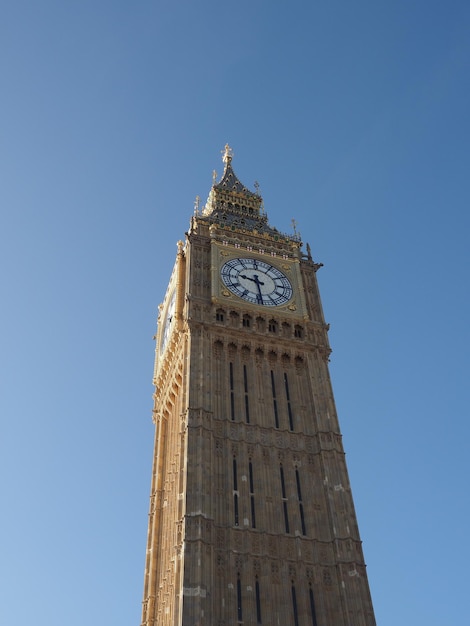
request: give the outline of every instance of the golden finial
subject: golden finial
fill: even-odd
[[[217,174],[216,170],[214,168],[212,175],[212,184],[214,185],[216,184]]]
[[[233,151],[230,147],[228,143],[225,146],[223,157],[222,159],[224,163],[229,164],[231,161],[233,157]]]

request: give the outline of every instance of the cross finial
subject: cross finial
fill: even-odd
[[[231,161],[233,157],[233,151],[230,147],[228,143],[225,146],[223,157],[222,159],[224,163],[228,165]]]
[[[197,215],[199,207],[200,199],[201,198],[197,195],[195,199],[194,206],[194,214]]]
[[[254,185],[256,192],[256,194],[259,195],[259,193],[260,185],[258,181],[256,181],[255,180]]]
[[[291,220],[294,232],[294,234],[297,234],[297,230],[296,229],[297,223],[295,219],[293,219]]]

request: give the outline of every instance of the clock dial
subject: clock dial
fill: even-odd
[[[279,306],[284,304],[292,298],[293,292],[291,284],[287,277],[275,267],[263,261],[252,258],[235,258],[225,263],[221,269],[221,278],[226,287],[235,295],[251,303],[266,306]]]
[[[165,317],[163,324],[162,338],[160,346],[160,353],[163,353],[167,343],[170,334],[171,326],[172,321],[174,316],[175,303],[176,299],[176,291],[174,290],[170,298],[169,303],[166,310]]]

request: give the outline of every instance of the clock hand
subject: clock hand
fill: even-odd
[[[257,299],[258,303],[262,304],[263,302],[263,295],[261,291],[261,285],[264,285],[264,283],[260,281],[258,275],[254,274],[253,278],[249,277],[249,276],[240,274],[240,277],[246,280],[250,280],[250,281],[255,283],[257,287],[258,292]]]
[[[254,276],[254,282],[258,285],[264,285],[264,282],[261,282],[259,279],[257,274],[252,275]]]
[[[261,284],[265,284],[258,281],[256,281],[256,283],[258,291],[258,298],[257,298],[260,304],[264,303],[263,302],[263,296],[261,290]]]
[[[258,301],[261,305],[263,302],[263,295],[261,291],[261,285],[264,285],[264,283],[260,281],[258,275],[256,274],[253,275],[253,280],[255,283],[257,287],[258,293]]]
[[[244,279],[249,280],[256,283],[259,289],[259,285],[264,285],[264,283],[260,281],[257,274],[255,274],[253,278],[249,277],[250,276],[240,274],[240,277]]]

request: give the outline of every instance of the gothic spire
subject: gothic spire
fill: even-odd
[[[245,194],[248,196],[254,196],[259,195],[252,192],[240,182],[232,167],[233,151],[229,144],[226,143],[222,159],[225,165],[224,172],[220,181],[213,186],[217,189]]]

